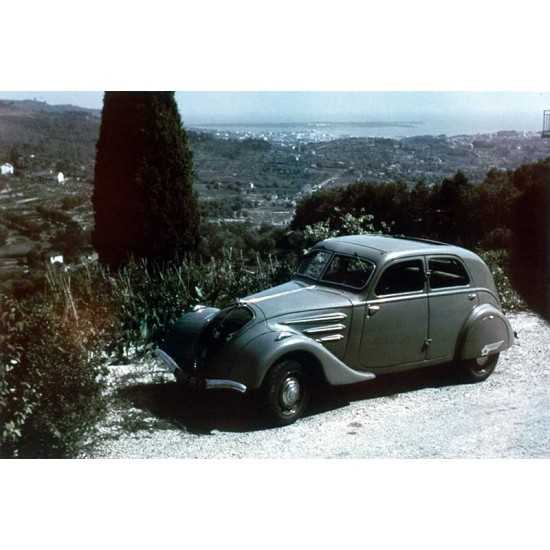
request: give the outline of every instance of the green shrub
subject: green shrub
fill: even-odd
[[[4,298],[0,322],[0,457],[62,457],[75,456],[83,439],[93,428],[104,409],[102,376],[103,370],[100,354],[102,341],[93,321],[87,314],[79,314],[69,296],[65,296],[63,301],[47,300],[43,297],[22,302]]]
[[[42,219],[54,225],[59,226],[66,226],[72,222],[73,222],[72,217],[64,211],[54,208],[50,208],[43,206],[35,206],[35,211],[40,215]]]
[[[8,229],[5,226],[0,224],[0,246],[4,245],[6,243],[8,235],[9,235]]]
[[[3,220],[3,224],[10,229],[17,231],[33,240],[37,241],[40,240],[41,233],[43,229],[43,225],[35,222],[26,215],[15,212],[4,211],[2,212]]]
[[[373,215],[367,214],[362,211],[359,215],[355,215],[348,213],[304,227],[304,238],[306,246],[312,246],[318,242],[328,238],[347,235],[382,233],[390,233],[392,225],[383,221],[379,223],[380,231],[376,230]],[[335,207],[335,212],[339,214],[339,209]]]
[[[498,250],[478,250],[477,252],[480,256],[487,264],[493,276],[501,302],[503,309],[509,312],[525,309],[526,305],[511,284],[509,273],[509,256],[506,250],[500,249]]]
[[[62,210],[70,210],[86,204],[87,200],[88,200],[86,196],[82,195],[73,195],[67,196],[62,198],[61,205]]]

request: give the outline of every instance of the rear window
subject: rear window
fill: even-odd
[[[438,289],[451,287],[468,285],[470,281],[467,273],[462,263],[458,260],[454,258],[444,258],[434,257],[429,259],[430,285],[431,289]]]
[[[348,286],[357,289],[363,288],[367,283],[374,269],[374,265],[368,261],[358,257],[335,255],[332,259],[328,267],[322,280],[328,282]]]

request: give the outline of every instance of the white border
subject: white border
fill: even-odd
[[[60,549],[134,548],[141,549],[181,547],[202,548],[349,548],[353,547],[396,548],[441,548],[462,550],[466,548],[541,548],[547,541],[547,507],[543,505],[550,488],[547,461],[484,460],[382,461],[378,460],[188,461],[168,460],[98,461],[84,463],[77,461],[6,461],[1,464],[3,487],[0,509],[3,527],[2,540],[11,542],[6,548],[50,547]],[[541,502],[532,502],[538,494]]]
[[[549,91],[548,38],[549,3],[540,1],[500,2],[493,0],[419,0],[411,1],[325,0],[250,0],[179,2],[168,0],[143,1],[81,0],[51,0],[47,2],[20,0],[3,7],[0,37],[2,90],[90,90],[107,89],[246,90],[360,90]]]

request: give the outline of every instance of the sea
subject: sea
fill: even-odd
[[[318,121],[308,122],[273,122],[191,123],[188,127],[196,130],[208,132],[222,138],[235,138],[239,139],[254,138],[284,143],[307,142],[321,142],[344,138],[356,138],[377,137],[398,139],[415,136],[445,136],[491,134],[499,131],[540,132],[542,121],[534,117],[493,117],[455,118],[450,117],[428,118],[420,120],[410,120],[343,122]]]

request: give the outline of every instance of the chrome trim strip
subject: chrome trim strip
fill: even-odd
[[[279,332],[275,339],[275,341],[280,341],[289,337],[292,337],[295,333],[290,332],[286,331],[283,331]]]
[[[408,294],[394,295],[390,297],[380,298],[358,302],[354,305],[361,305],[380,304],[388,302],[400,301],[417,299],[426,297],[428,298],[433,297],[467,293],[486,292],[488,293],[496,299],[497,298],[493,291],[484,287],[466,287],[458,289],[455,287],[454,289],[446,290],[433,290],[429,292],[424,292],[416,294]]]
[[[335,313],[320,315],[319,316],[307,317],[282,321],[279,323],[286,325],[307,323],[314,322],[332,321],[341,320],[347,318],[347,314],[339,312],[341,313]]]
[[[364,302],[360,305],[373,305],[378,304],[389,303],[398,301],[413,300],[424,298],[427,298],[428,295],[425,291],[420,293],[407,295],[394,295],[390,297],[382,298],[375,299]]]
[[[454,287],[447,287],[447,289],[431,289],[429,294],[435,296],[442,295],[446,295],[466,293],[473,293],[481,291],[486,291],[491,293],[493,292],[489,289],[482,287],[463,286],[461,287],[456,286]]]
[[[464,287],[459,289],[455,287],[448,290],[431,290],[428,294],[428,296],[433,297],[444,295],[450,295],[466,293],[472,293],[485,292],[489,294],[500,304],[500,299],[492,290],[485,287]]]
[[[320,343],[324,342],[337,341],[338,341],[344,338],[345,337],[341,334],[337,334],[333,335],[330,335],[317,338],[314,340]]]
[[[156,357],[160,360],[169,371],[173,373],[180,368],[175,361],[165,352],[163,350],[156,348],[155,353]]]
[[[339,331],[344,329],[347,327],[343,324],[335,324],[333,325],[329,325],[317,327],[308,328],[303,331],[305,334],[313,334],[325,332],[330,332]]]
[[[236,391],[242,393],[246,393],[247,389],[246,385],[232,380],[220,379],[205,379],[205,387],[207,390],[212,389],[228,389]]]
[[[267,300],[300,292],[307,290],[311,290],[316,288],[316,285],[311,285],[296,289],[282,292],[265,296],[245,300],[241,300],[242,303],[247,304],[253,304],[262,302]]]
[[[502,341],[495,342],[484,346],[481,351],[481,357],[483,357],[487,356],[490,352],[495,352],[501,347],[504,342],[504,340],[500,340]]]
[[[205,389],[228,389],[244,393],[247,391],[246,385],[232,380],[218,379],[205,379]],[[176,362],[165,352],[162,350],[157,348],[154,353],[160,361],[165,365],[167,369],[174,373],[180,369]]]

